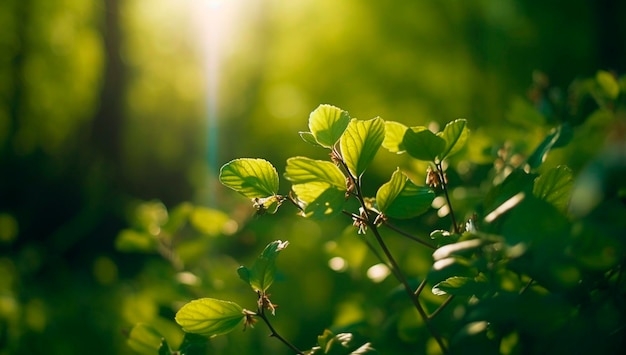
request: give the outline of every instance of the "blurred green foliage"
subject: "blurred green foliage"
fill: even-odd
[[[613,98],[616,89],[606,75],[624,72],[626,35],[624,3],[612,0],[594,1],[432,1],[397,3],[327,0],[286,2],[275,0],[132,0],[82,1],[6,0],[0,3],[0,354],[133,353],[126,340],[129,333],[165,334],[172,348],[183,342],[182,332],[174,322],[174,311],[192,297],[210,296],[248,305],[250,292],[233,271],[241,264],[250,265],[264,244],[276,239],[291,240],[290,250],[278,260],[283,266],[272,287],[283,315],[275,323],[293,343],[314,346],[313,336],[328,326],[367,329],[358,324],[384,324],[382,337],[397,345],[396,352],[408,352],[427,337],[411,310],[385,323],[386,309],[402,307],[388,291],[396,285],[389,277],[376,284],[366,274],[378,262],[338,220],[323,224],[277,215],[254,217],[247,201],[233,196],[217,184],[217,167],[238,156],[263,156],[283,171],[287,157],[301,154],[326,160],[324,151],[302,143],[296,132],[306,130],[306,115],[320,103],[331,103],[347,109],[353,117],[367,119],[376,116],[410,125],[437,126],[459,117],[466,117],[473,133],[465,153],[449,161],[453,201],[464,219],[483,197],[480,183],[487,174],[496,180],[528,157],[552,129],[566,122],[573,128],[568,146],[551,153],[541,167],[547,170],[566,162],[576,177],[573,199],[585,222],[573,227],[579,242],[573,251],[591,268],[604,269],[619,259],[612,251],[615,221],[621,219],[619,199],[602,200],[607,196],[624,196],[619,165],[623,160],[623,116],[609,114],[614,107],[595,107],[595,102]],[[289,352],[259,331],[225,335],[197,348],[216,353],[254,353],[259,347],[276,354]],[[375,157],[371,170],[372,192],[399,166],[408,169],[416,181],[423,181],[426,167],[397,156]],[[409,274],[424,275],[430,270],[429,253],[407,249],[391,238],[389,247],[404,251],[399,258]],[[614,309],[596,301],[598,333],[613,327],[618,317]],[[424,217],[421,225],[402,226],[419,234],[449,227],[439,221],[436,210]],[[575,112],[564,112],[565,102],[580,93]],[[505,296],[493,309],[511,305]],[[503,274],[502,283],[517,282]],[[376,333],[362,334],[375,342]]]

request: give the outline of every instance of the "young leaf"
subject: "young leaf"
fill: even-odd
[[[237,271],[239,275],[243,280],[248,282],[255,292],[259,291],[265,293],[272,283],[273,283],[276,270],[275,259],[280,251],[287,247],[288,243],[287,241],[283,242],[278,240],[267,245],[263,252],[257,259],[251,269],[247,269],[244,267],[239,268]]]
[[[131,330],[127,341],[128,345],[136,352],[142,354],[153,354],[157,352],[161,349],[164,338],[157,330],[147,324],[139,323],[134,326]]]
[[[306,142],[315,146],[321,146],[317,141],[315,137],[312,133],[307,131],[307,132],[302,131],[300,132],[299,133],[300,137]]]
[[[118,251],[127,252],[146,252],[148,253],[157,251],[158,246],[157,239],[152,235],[143,232],[139,232],[133,229],[123,229],[117,236],[115,240],[115,246]]]
[[[597,72],[596,77],[596,81],[604,94],[611,99],[616,99],[619,95],[619,91],[620,89],[619,84],[614,75],[609,72],[601,70]]]
[[[292,189],[301,203],[303,208],[303,213],[305,217],[320,219],[328,218],[341,212],[346,201],[345,194],[345,187],[340,189],[333,185],[322,182],[312,182],[308,183],[292,185]]]
[[[327,183],[341,190],[346,190],[346,181],[345,177],[339,168],[334,164],[328,161],[315,160],[305,157],[293,157],[288,159],[286,168],[285,177],[294,184],[300,184],[312,182],[322,182]]]
[[[219,180],[224,185],[236,191],[249,198],[261,198],[274,195],[278,192],[279,178],[277,171],[272,164],[263,159],[242,158],[236,159],[224,165],[220,170]]]
[[[172,355],[172,351],[169,346],[166,340],[164,339],[163,338],[161,345],[158,350],[158,355]],[[177,352],[176,352],[177,354],[179,353]]]
[[[318,337],[318,346],[313,347],[313,348],[305,353],[309,355],[319,355],[323,354],[328,355],[348,355],[371,354],[377,353],[377,351],[373,348],[369,342],[360,345],[354,338],[353,334],[349,333],[342,333],[335,335],[329,330],[325,330],[323,334]]]
[[[464,119],[458,119],[447,123],[443,131],[436,135],[444,139],[446,143],[443,152],[439,156],[439,160],[442,160],[449,156],[453,155],[461,149],[462,149],[466,142],[469,134],[469,131],[467,127],[467,121]]]
[[[535,179],[533,187],[533,195],[550,203],[563,212],[567,207],[573,186],[574,181],[573,179],[572,172],[567,166],[558,166],[549,170]]]
[[[405,149],[403,145],[403,138],[405,133],[408,128],[404,125],[400,123],[392,121],[385,121],[385,136],[383,141],[382,146],[388,150],[392,153],[396,153],[400,154],[405,152]]]
[[[240,266],[237,270],[238,275],[240,278],[241,279],[248,284],[250,284],[250,279],[251,271],[247,268],[244,266]]]
[[[175,320],[186,332],[198,334],[210,337],[228,333],[241,325],[245,319],[245,315],[242,307],[235,303],[227,301],[210,298],[200,298],[192,301],[186,304],[176,313]]]
[[[396,218],[410,218],[421,214],[428,210],[435,196],[433,191],[427,187],[414,185],[398,168],[392,175],[390,181],[382,185],[377,192],[376,197],[376,202],[379,210],[389,217]]]
[[[402,143],[409,155],[419,160],[430,161],[435,161],[441,154],[445,148],[446,142],[444,139],[434,134],[425,127],[412,127],[406,130]]]
[[[379,117],[364,121],[352,119],[341,138],[340,146],[342,154],[348,168],[354,177],[358,177],[362,175],[374,157],[383,142],[385,134],[385,128],[384,121]]]
[[[479,281],[472,277],[454,276],[436,284],[432,289],[432,293],[436,295],[444,295],[446,294],[458,296],[465,296],[480,295],[487,291],[488,286],[487,282],[481,280]]]
[[[571,130],[569,129],[569,125],[560,125],[553,130],[539,145],[531,155],[528,159],[528,163],[531,168],[534,169],[540,166],[545,160],[547,156],[551,149],[563,146],[572,138],[571,134]]]
[[[194,210],[194,206],[188,202],[183,202],[175,207],[170,211],[168,220],[161,228],[165,233],[172,235],[176,234],[180,229],[184,227],[188,220],[190,215]]]
[[[342,135],[348,125],[350,118],[348,112],[334,106],[325,104],[319,106],[309,115],[309,127],[310,131],[319,145],[328,148],[332,148]]]
[[[204,207],[196,206],[190,214],[189,219],[191,225],[202,234],[213,237],[220,235],[222,233],[224,225],[229,221],[229,216],[225,213],[221,211]]]

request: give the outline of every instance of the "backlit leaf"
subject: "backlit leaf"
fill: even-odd
[[[412,127],[406,131],[403,140],[403,144],[408,154],[417,159],[427,161],[435,161],[442,153],[446,146],[446,141],[442,138],[434,134],[425,127]]]
[[[488,286],[487,282],[481,280],[479,281],[472,277],[454,276],[436,284],[432,289],[433,294],[438,295],[444,295],[446,294],[458,296],[464,296],[481,295],[486,291]]]
[[[166,223],[162,226],[162,230],[166,232],[170,235],[174,234],[179,230],[184,227],[188,220],[190,215],[194,210],[194,206],[188,202],[183,202],[172,209],[169,214],[169,217]]]
[[[224,165],[220,170],[219,180],[224,185],[236,191],[249,198],[262,198],[277,194],[279,183],[279,177],[277,172],[273,165],[264,159],[242,158],[231,161]]]
[[[396,218],[409,218],[414,217],[423,213],[429,209],[435,196],[433,191],[429,187],[415,185],[398,169],[393,174],[389,182],[382,185],[377,192],[376,196],[376,200],[379,210],[389,217]]]
[[[462,149],[466,142],[469,134],[469,131],[467,127],[467,121],[464,119],[458,119],[447,123],[443,131],[438,133],[437,135],[445,140],[445,147],[443,151],[439,156],[439,160],[442,160],[449,156],[453,155],[461,149]]]
[[[129,334],[127,342],[130,348],[132,348],[135,352],[148,355],[157,353],[161,347],[163,342],[163,336],[155,329],[147,324],[139,323],[132,328]]]
[[[191,225],[200,232],[208,236],[217,236],[221,234],[224,226],[230,219],[228,215],[221,211],[204,207],[195,207],[191,213],[189,218]]]
[[[317,143],[325,147],[330,148],[338,141],[348,125],[350,118],[348,112],[331,105],[324,104],[319,106],[309,115],[309,128]]]
[[[124,229],[117,235],[115,242],[115,246],[118,251],[127,252],[154,252],[157,248],[157,241],[155,237],[147,233],[141,232],[131,229]]]
[[[385,135],[385,127],[384,122],[381,118],[377,117],[366,121],[352,119],[341,138],[341,152],[348,168],[353,175],[357,177],[361,176],[373,159],[384,139]]]
[[[570,141],[572,137],[571,129],[569,125],[561,125],[552,130],[534,151],[528,159],[529,166],[534,169],[540,166],[545,160],[549,152],[554,148],[561,147]]]
[[[335,215],[341,212],[346,201],[345,196],[345,187],[339,190],[336,186],[321,182],[311,182],[309,183],[293,185],[292,188],[298,199],[302,203],[304,211],[304,216],[319,219],[327,218]]]
[[[596,77],[596,81],[600,87],[602,91],[607,97],[611,99],[615,99],[618,97],[620,88],[618,83],[614,75],[609,72],[601,70],[597,72]]]
[[[352,333],[340,333],[335,335],[329,330],[325,330],[323,334],[318,337],[318,346],[313,347],[313,348],[305,353],[309,355],[319,355],[323,354],[328,355],[350,355],[373,354],[378,352],[373,348],[369,342],[363,343],[357,341]]]
[[[392,121],[385,121],[385,136],[383,141],[382,146],[388,150],[392,153],[404,153],[405,149],[403,145],[403,138],[405,133],[408,128],[404,125],[400,123]]]
[[[305,157],[293,157],[288,159],[286,168],[285,177],[294,184],[300,184],[312,182],[325,182],[341,190],[346,190],[346,181],[345,177],[339,168],[334,164],[328,161],[315,160]]]
[[[233,302],[209,298],[200,298],[192,301],[186,304],[176,313],[175,320],[186,332],[198,334],[210,337],[227,333],[241,326],[245,317],[242,307]]]
[[[255,292],[258,291],[265,293],[272,284],[274,280],[276,269],[275,261],[280,251],[287,247],[288,243],[278,240],[268,244],[260,256],[256,259],[254,264],[251,269],[240,267],[237,271],[241,279],[249,283]]]
[[[560,210],[563,211],[567,208],[574,182],[572,172],[567,166],[558,166],[547,171],[535,179],[533,189],[533,194],[537,197],[552,204]]]
[[[315,146],[321,146],[317,141],[315,137],[312,133],[307,131],[308,132],[299,132],[300,137],[306,142]]]

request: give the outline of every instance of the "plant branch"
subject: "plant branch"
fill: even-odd
[[[437,249],[435,246],[410,234],[396,227],[388,222],[384,220],[383,219],[383,223],[386,227],[403,236],[419,243],[431,249]]]
[[[426,276],[421,282],[417,289],[414,291],[414,295],[417,296],[419,296],[424,288],[426,284],[427,281]]]
[[[391,270],[396,270],[394,274],[398,280],[403,286],[408,295],[424,322],[429,331],[438,344],[443,353],[447,353],[447,349],[441,337],[430,321],[426,312],[419,301],[419,299],[410,286],[406,278],[400,270],[399,266],[386,245],[378,230],[376,225],[371,222],[369,226],[377,241],[391,265]],[[424,287],[420,285],[422,289]]]
[[[265,314],[264,312],[264,308],[260,307],[257,313],[257,317],[261,318],[268,327],[271,332],[270,336],[276,338],[283,343],[297,354],[302,355],[304,355],[304,353],[286,339],[280,335],[272,325],[268,318]]]
[[[457,222],[448,192],[447,179],[443,170],[441,162],[436,162],[435,164],[437,171],[442,190],[443,190],[447,205],[448,205],[450,215],[453,225],[454,232],[457,234],[461,233],[459,226]]]
[[[520,295],[524,293],[526,291],[531,287],[535,280],[532,277],[528,282],[519,292]]]
[[[428,318],[428,315],[419,301],[419,298],[415,295],[406,278],[400,269],[398,264],[388,248],[382,237],[374,220],[371,215],[372,211],[368,209],[362,194],[361,183],[360,177],[356,177],[352,175],[343,159],[336,159],[345,170],[349,180],[352,182],[356,193],[356,197],[360,204],[365,218],[357,217],[370,228],[387,259],[391,270],[394,275],[402,285],[424,322],[429,331],[438,344],[443,353],[447,353],[447,349],[441,337]],[[337,153],[336,158],[341,157]]]
[[[454,295],[450,295],[432,314],[429,317],[430,320],[434,319],[454,298]]]

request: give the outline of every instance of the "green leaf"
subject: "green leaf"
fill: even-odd
[[[263,198],[277,194],[279,183],[279,177],[277,172],[273,165],[264,159],[240,158],[232,161],[224,165],[220,170],[219,180],[224,185],[236,191],[249,198]]]
[[[172,355],[172,352],[166,340],[164,339],[163,339],[160,347],[158,350],[158,355]]]
[[[408,154],[417,159],[427,161],[436,161],[437,157],[442,153],[446,146],[446,141],[442,138],[434,134],[425,127],[412,127],[406,131],[403,140],[403,144]]]
[[[208,341],[204,336],[196,334],[190,333],[184,333],[183,340],[179,348],[179,355],[185,355],[206,354]]]
[[[332,148],[342,135],[348,125],[350,118],[348,112],[331,105],[324,104],[319,106],[309,115],[309,128],[317,143],[322,146],[328,148]]]
[[[357,342],[353,334],[351,333],[340,333],[336,335],[329,330],[327,328],[322,335],[318,336],[318,345],[305,353],[309,355],[318,355],[322,354],[331,355],[348,355],[371,354],[377,353],[377,351],[373,348],[369,342],[363,343]]]
[[[240,266],[237,270],[238,275],[240,278],[241,279],[248,284],[250,284],[251,271],[247,268],[244,266]]]
[[[288,241],[283,242],[278,240],[267,245],[263,252],[256,260],[252,268],[248,269],[244,267],[240,267],[237,271],[241,279],[249,283],[255,292],[259,291],[265,293],[274,281],[276,270],[275,260],[279,252],[288,246]]]
[[[315,160],[305,157],[293,157],[288,159],[286,168],[285,177],[294,184],[300,184],[312,182],[322,182],[330,184],[340,190],[346,190],[346,178],[338,167],[334,164],[328,161]]]
[[[132,327],[127,340],[128,345],[136,352],[142,354],[151,355],[157,353],[161,348],[165,338],[155,329],[147,324],[139,323]]]
[[[572,172],[567,166],[558,166],[549,170],[535,179],[533,189],[533,194],[537,197],[552,204],[560,210],[565,211],[569,202],[574,182]]]
[[[481,295],[487,291],[488,285],[486,281],[481,280],[479,281],[474,278],[468,277],[454,276],[436,284],[432,289],[432,293],[436,295],[444,295],[446,294],[458,296],[464,296]]]
[[[169,214],[169,217],[166,223],[162,226],[162,230],[170,235],[176,234],[180,229],[184,227],[188,220],[190,215],[193,211],[194,207],[191,203],[187,202],[183,202],[172,209]]]
[[[482,247],[484,243],[481,239],[469,239],[454,243],[445,245],[437,249],[433,254],[433,259],[436,261],[445,259],[457,255],[470,253]]]
[[[404,125],[400,123],[392,121],[385,121],[385,136],[383,141],[382,146],[388,150],[392,153],[404,153],[405,149],[403,145],[403,138],[405,133],[408,128]]]
[[[485,197],[483,203],[484,210],[483,211],[484,215],[486,216],[497,209],[503,204],[510,199],[522,192],[531,194],[532,188],[532,184],[537,175],[533,174],[530,174],[521,169],[516,169],[508,175],[502,183],[492,187]]]
[[[458,152],[465,144],[468,138],[469,133],[469,129],[467,127],[467,121],[464,119],[457,119],[446,124],[443,131],[436,135],[444,139],[446,143],[442,153],[439,154],[439,160],[442,160]]]
[[[345,193],[345,187],[341,189],[327,183],[319,182],[311,182],[309,183],[293,185],[292,188],[302,206],[304,216],[316,219],[324,219],[335,215],[341,212],[346,202]]]
[[[222,234],[223,228],[224,226],[230,219],[228,215],[221,211],[204,207],[195,207],[191,213],[189,219],[194,228],[205,235],[213,237]]]
[[[354,177],[360,177],[364,172],[373,159],[384,139],[385,135],[385,128],[384,121],[379,117],[364,121],[352,119],[341,138],[340,146],[342,154],[348,168]]]
[[[157,247],[157,241],[154,236],[147,233],[139,232],[132,229],[123,229],[117,236],[115,242],[115,246],[117,250],[124,252],[152,252],[156,251]]]
[[[156,231],[168,221],[168,212],[163,203],[155,199],[154,201],[142,202],[135,207],[134,214],[132,221],[133,225],[142,230],[152,234],[156,234]]]
[[[517,97],[512,100],[511,107],[506,116],[507,120],[512,123],[521,125],[530,128],[540,127],[546,123],[546,118],[527,100],[521,97]]]
[[[557,127],[549,134],[546,137],[539,145],[531,155],[528,159],[528,163],[531,168],[535,169],[541,165],[545,160],[547,156],[551,149],[559,147],[565,145],[572,138],[571,134],[571,130],[568,125],[562,125]]]
[[[317,141],[313,133],[306,131],[307,132],[302,131],[300,132],[299,133],[300,137],[306,142],[315,146],[321,147],[321,146]]]
[[[430,206],[435,196],[433,191],[428,187],[414,185],[398,168],[392,175],[390,181],[382,185],[377,192],[376,197],[376,202],[380,211],[386,215],[393,218],[411,218],[426,212]]]
[[[596,81],[602,91],[608,98],[613,99],[617,98],[620,90],[619,85],[614,75],[609,72],[600,70],[596,74]]]
[[[242,325],[245,318],[242,307],[233,302],[209,298],[200,298],[192,301],[186,304],[176,313],[175,320],[186,332],[198,334],[210,337],[228,333]]]

